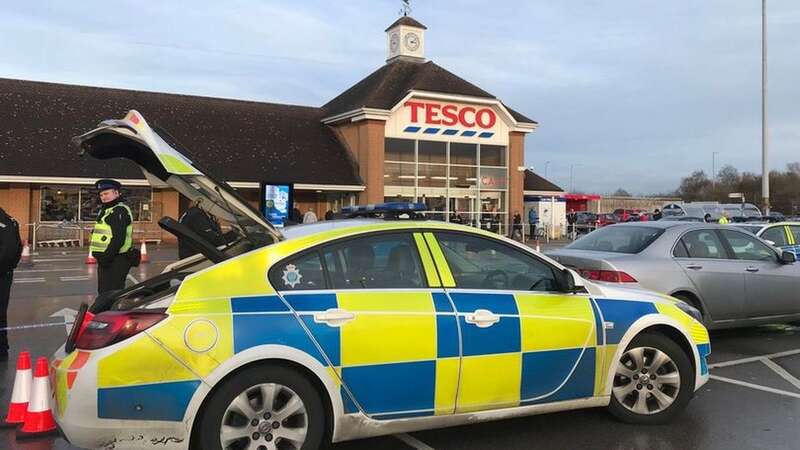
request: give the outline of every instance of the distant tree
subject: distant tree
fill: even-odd
[[[613,192],[612,196],[621,197],[631,197],[631,194],[627,191],[624,189],[620,188]]]
[[[712,183],[703,170],[697,170],[687,177],[682,178],[678,192],[681,198],[686,201],[708,200],[711,192]]]
[[[736,168],[730,165],[726,165],[720,169],[717,176],[717,183],[723,187],[730,187],[732,190],[736,188],[741,180],[740,174]]]

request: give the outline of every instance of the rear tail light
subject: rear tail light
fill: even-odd
[[[92,350],[109,346],[133,336],[151,327],[168,316],[160,310],[152,311],[111,311],[98,314],[85,324],[83,331],[79,335],[75,344],[76,348],[84,350]]]
[[[638,281],[630,275],[623,271],[601,270],[587,270],[581,269],[580,273],[585,279],[607,282],[619,283],[636,282]]]

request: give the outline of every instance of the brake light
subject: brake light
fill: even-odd
[[[131,337],[151,327],[167,317],[161,309],[152,311],[111,311],[98,314],[87,323],[77,339],[75,346],[79,349],[86,350],[92,350],[102,348],[116,343]]]
[[[630,275],[623,271],[601,270],[591,270],[581,269],[580,274],[585,278],[598,281],[618,283],[637,282],[637,280]]]

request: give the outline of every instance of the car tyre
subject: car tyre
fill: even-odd
[[[694,394],[695,374],[689,357],[677,343],[662,334],[645,333],[635,337],[626,349],[616,366],[609,410],[616,418],[626,423],[648,425],[662,424],[668,422],[685,409]]]
[[[260,449],[297,449],[308,450],[326,447],[326,424],[325,409],[317,389],[302,373],[291,368],[279,365],[260,365],[245,369],[224,382],[214,393],[205,406],[197,431],[195,448],[205,450],[246,450],[253,442]],[[302,442],[295,440],[300,436],[304,437]],[[223,431],[225,435],[226,445],[223,445]]]

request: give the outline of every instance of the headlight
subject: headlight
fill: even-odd
[[[703,322],[702,313],[696,308],[688,304],[681,300],[678,300],[675,304],[677,307],[701,323]]]

